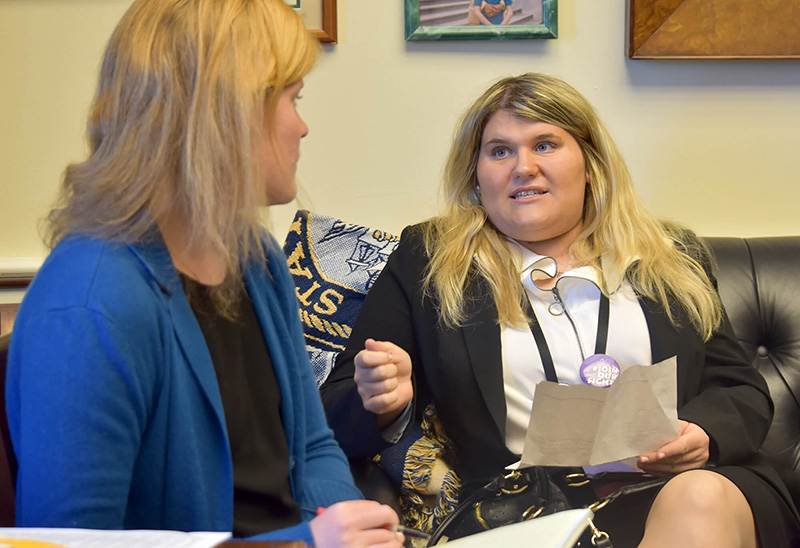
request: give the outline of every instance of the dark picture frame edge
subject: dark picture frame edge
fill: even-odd
[[[321,0],[322,10],[322,29],[310,29],[311,34],[320,42],[326,44],[333,45],[338,43],[338,28],[337,5],[337,0]]]

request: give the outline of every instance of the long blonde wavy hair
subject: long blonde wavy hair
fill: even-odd
[[[211,246],[227,258],[228,274],[224,283],[212,290],[212,299],[221,312],[229,312],[243,286],[242,261],[266,259],[260,241],[262,219],[259,205],[264,205],[266,194],[257,151],[265,138],[274,144],[274,127],[264,132],[264,118],[270,118],[284,88],[302,79],[312,68],[320,47],[294,11],[282,0],[135,0],[123,16],[107,44],[87,128],[90,151],[87,160],[67,166],[56,205],[47,218],[45,242],[52,247],[70,234],[84,234],[129,244],[157,237],[157,222],[168,217],[180,219],[191,239]]]
[[[591,183],[587,185],[583,211],[583,227],[569,251],[582,263],[595,267],[600,274],[601,290],[610,295],[626,278],[638,293],[659,303],[666,311],[672,323],[677,325],[673,305],[681,307],[700,336],[707,340],[722,321],[721,302],[704,268],[707,250],[692,233],[676,225],[658,221],[645,208],[636,196],[628,169],[612,138],[589,101],[562,80],[542,74],[530,73],[503,79],[494,84],[465,111],[457,127],[444,171],[443,189],[445,208],[442,214],[426,225],[425,244],[431,259],[424,281],[425,292],[436,299],[442,324],[453,327],[465,321],[464,290],[477,274],[487,279],[502,324],[522,326],[527,320],[522,304],[525,297],[515,262],[506,237],[490,221],[477,193],[477,164],[483,131],[492,115],[502,110],[524,119],[552,124],[569,132],[580,145]]]

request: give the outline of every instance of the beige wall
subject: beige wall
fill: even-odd
[[[800,147],[800,61],[629,61],[625,55],[625,3],[621,0],[560,0],[558,39],[497,42],[404,42],[403,2],[392,0],[339,0],[339,45],[326,47],[323,59],[308,79],[300,109],[310,126],[299,171],[305,207],[395,232],[436,212],[438,178],[457,114],[491,82],[503,75],[537,70],[561,76],[587,95],[603,115],[626,156],[643,200],[657,215],[686,223],[704,235],[763,235],[800,234],[800,188],[796,158]],[[35,223],[47,210],[65,163],[82,158],[84,123],[103,44],[130,0],[0,0],[0,257],[43,255]],[[296,204],[272,211],[276,235],[282,239]]]

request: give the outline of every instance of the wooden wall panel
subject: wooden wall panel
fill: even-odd
[[[800,0],[629,0],[629,57],[633,59],[753,58],[800,58]]]

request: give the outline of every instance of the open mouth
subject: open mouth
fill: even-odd
[[[519,199],[534,196],[538,196],[542,195],[547,192],[543,190],[533,189],[528,190],[523,190],[516,193],[511,196],[512,199]]]

